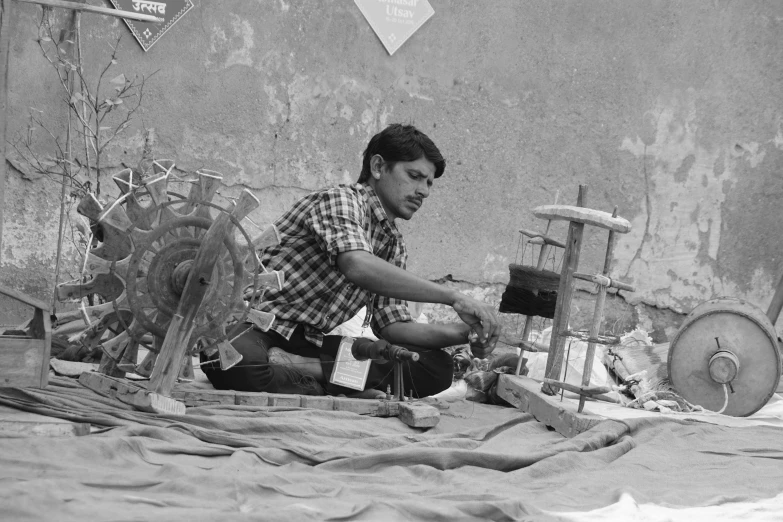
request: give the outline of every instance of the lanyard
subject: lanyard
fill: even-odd
[[[366,313],[365,318],[362,324],[361,331],[361,336],[364,337],[365,332],[367,328],[370,324],[372,318],[374,305],[373,304],[374,299],[375,295],[370,293],[366,307]]]

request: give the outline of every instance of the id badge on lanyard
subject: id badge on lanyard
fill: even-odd
[[[361,327],[361,337],[365,337],[366,330],[370,325],[373,314],[374,305],[373,304],[374,298],[374,294],[369,294],[368,301],[366,307],[366,315]]]

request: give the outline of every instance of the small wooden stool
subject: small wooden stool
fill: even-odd
[[[48,384],[49,362],[51,347],[51,323],[49,306],[44,302],[8,288],[0,286],[1,293],[34,308],[33,317],[26,325],[23,331],[0,335],[0,387],[30,387],[43,388]]]

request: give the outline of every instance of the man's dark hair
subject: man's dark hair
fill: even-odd
[[[391,168],[399,161],[414,161],[423,157],[433,163],[436,169],[434,177],[439,178],[445,171],[445,160],[439,150],[428,136],[411,125],[391,124],[382,131],[371,138],[364,152],[362,169],[358,182],[366,183],[371,174],[371,167],[370,162],[372,157],[377,154],[383,157],[385,163]]]

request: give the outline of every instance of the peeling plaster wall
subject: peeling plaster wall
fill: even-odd
[[[180,172],[205,167],[224,173],[224,196],[249,188],[263,201],[252,220],[266,225],[308,190],[355,180],[367,139],[390,122],[413,122],[433,138],[449,161],[446,173],[416,217],[401,226],[410,246],[410,271],[498,302],[508,276],[508,264],[519,259],[518,228],[543,228],[529,210],[554,201],[573,205],[579,183],[589,185],[588,207],[617,212],[632,222],[633,232],[619,237],[612,274],[636,286],[638,291],[613,300],[608,315],[625,328],[638,324],[657,333],[659,341],[675,332],[681,315],[700,302],[720,295],[743,297],[765,309],[783,272],[780,197],[783,192],[783,6],[780,2],[512,1],[481,2],[430,0],[436,14],[393,57],[389,57],[353,2],[216,1],[201,2],[145,54],[121,22],[98,16],[82,15],[89,75],[105,62],[107,45],[125,33],[118,72],[158,75],[148,84],[143,123],[158,133],[157,157],[175,159]],[[9,171],[2,256],[2,282],[44,298],[50,296],[57,229],[58,190],[43,180],[29,181],[12,167]],[[57,114],[58,89],[34,42],[39,7],[15,4],[17,20],[12,34],[9,132],[25,128],[27,106],[43,107],[63,129],[65,114]],[[143,131],[140,121],[110,150],[108,175],[139,160]],[[607,233],[587,228],[581,266],[584,271],[601,270]],[[580,292],[575,317],[590,316],[592,299]],[[425,307],[432,320],[454,320],[447,308]],[[554,223],[550,232],[565,238],[566,224]],[[513,328],[519,319],[506,318]]]

